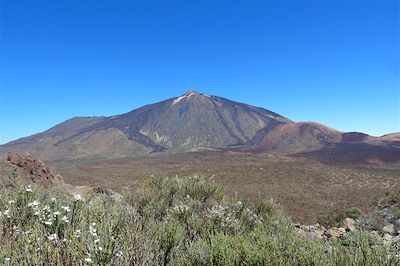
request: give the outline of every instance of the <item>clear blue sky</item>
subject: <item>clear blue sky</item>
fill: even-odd
[[[399,0],[293,0],[233,1],[203,0],[199,1],[105,0],[0,0],[1,15],[0,100],[0,144],[41,131],[74,116],[114,115],[126,112],[143,105],[179,95],[192,88],[199,91],[270,109],[296,121],[317,121],[342,131],[360,131],[375,135],[400,131],[399,53]]]

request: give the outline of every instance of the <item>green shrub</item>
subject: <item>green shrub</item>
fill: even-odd
[[[389,205],[398,202],[400,199],[400,194],[399,192],[395,192],[391,191],[390,192],[386,192],[384,196],[381,198],[380,203],[384,205],[389,204]]]
[[[395,207],[393,211],[393,212],[395,219],[400,219],[400,207],[398,206],[399,207]]]
[[[355,220],[361,217],[361,211],[357,208],[350,208],[340,212],[332,212],[318,217],[318,223],[319,223],[327,228],[341,226],[341,225],[345,218],[351,218]]]
[[[5,189],[0,198],[0,265],[7,265],[394,265],[399,262],[392,250],[385,246],[372,242],[364,233],[360,232],[342,241],[328,245],[316,240],[309,240],[298,236],[295,232],[290,219],[282,212],[280,207],[272,202],[260,200],[252,204],[226,197],[221,188],[198,175],[183,179],[153,178],[135,192],[125,193],[124,197],[115,197],[108,195],[79,197],[65,196],[54,199],[29,188]],[[355,213],[350,211],[347,216]]]

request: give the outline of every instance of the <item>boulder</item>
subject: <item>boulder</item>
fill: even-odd
[[[45,164],[41,161],[32,157],[29,153],[19,153],[13,152],[8,154],[7,160],[10,164],[15,166],[19,168],[27,182],[37,184],[45,188],[48,188],[54,185],[64,183],[62,175],[55,174],[52,170],[45,166]]]
[[[309,238],[310,239],[324,239],[324,236],[325,228],[318,224],[314,225],[305,225],[295,224],[295,230],[298,235]]]
[[[384,244],[388,245],[392,243],[394,237],[392,235],[388,233],[386,233],[385,235],[384,233],[383,240]]]
[[[342,228],[333,227],[325,231],[325,234],[328,238],[333,239],[337,239],[341,237],[345,234],[346,230],[343,228]]]
[[[395,226],[392,224],[388,224],[382,228],[382,232],[385,234],[396,235],[396,233]]]
[[[350,218],[346,218],[343,222],[343,228],[347,230],[345,231],[355,231],[356,229],[356,225],[355,227],[356,221],[354,219]]]
[[[295,227],[295,231],[298,236],[306,238],[308,237],[307,233],[303,230],[301,228]]]

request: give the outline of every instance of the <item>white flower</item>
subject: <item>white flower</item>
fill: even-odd
[[[46,225],[52,225],[52,221],[48,221],[50,220],[46,221],[43,223]]]
[[[3,211],[3,215],[7,217],[8,218],[12,217],[10,215],[10,210],[6,209],[8,210]]]
[[[96,244],[100,242],[100,239],[95,239],[94,242]]]
[[[177,205],[179,206],[175,206],[173,209],[174,212],[179,213],[183,213],[189,210],[190,208],[189,206],[185,205]]]
[[[28,203],[28,207],[36,208],[40,203],[36,200],[35,200],[32,202]]]
[[[54,218],[55,217],[60,215],[61,213],[57,211],[53,213]]]
[[[15,203],[15,200],[12,200],[8,201],[9,204],[11,204]]]
[[[61,220],[65,223],[69,223],[69,219],[65,216],[63,216]]]
[[[88,257],[84,259],[85,262],[90,263],[92,262],[92,259],[89,257]]]
[[[78,194],[77,193],[74,197],[74,200],[77,201],[81,201],[82,200],[82,196]]]
[[[8,256],[7,258],[6,256],[5,261],[7,261],[7,262],[11,260]]]
[[[95,227],[96,223],[91,223],[93,224],[89,225],[89,232],[92,236],[97,237],[97,231]]]
[[[81,230],[77,229],[79,230],[76,230],[75,235],[76,238],[80,238],[81,234]]]
[[[104,249],[100,246],[98,247],[99,251],[102,251]]]
[[[69,207],[67,206],[62,206],[61,209],[62,209],[66,212],[70,212],[71,211]]]
[[[26,192],[32,192],[32,186],[30,185],[29,184],[26,188]]]
[[[57,199],[53,197],[54,198],[51,198],[52,203],[53,202],[56,202],[57,200]]]
[[[52,234],[46,238],[48,238],[48,240],[55,242],[57,242],[57,235],[56,234]]]
[[[123,255],[123,251],[121,250],[119,250],[116,255],[117,257],[121,258]]]

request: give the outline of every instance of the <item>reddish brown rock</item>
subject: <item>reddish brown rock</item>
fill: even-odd
[[[43,187],[48,188],[54,185],[64,183],[62,175],[55,174],[52,170],[45,166],[45,165],[42,161],[32,158],[31,154],[25,153],[9,153],[7,159],[9,163],[18,167],[19,167],[25,177],[27,182],[31,182]]]

